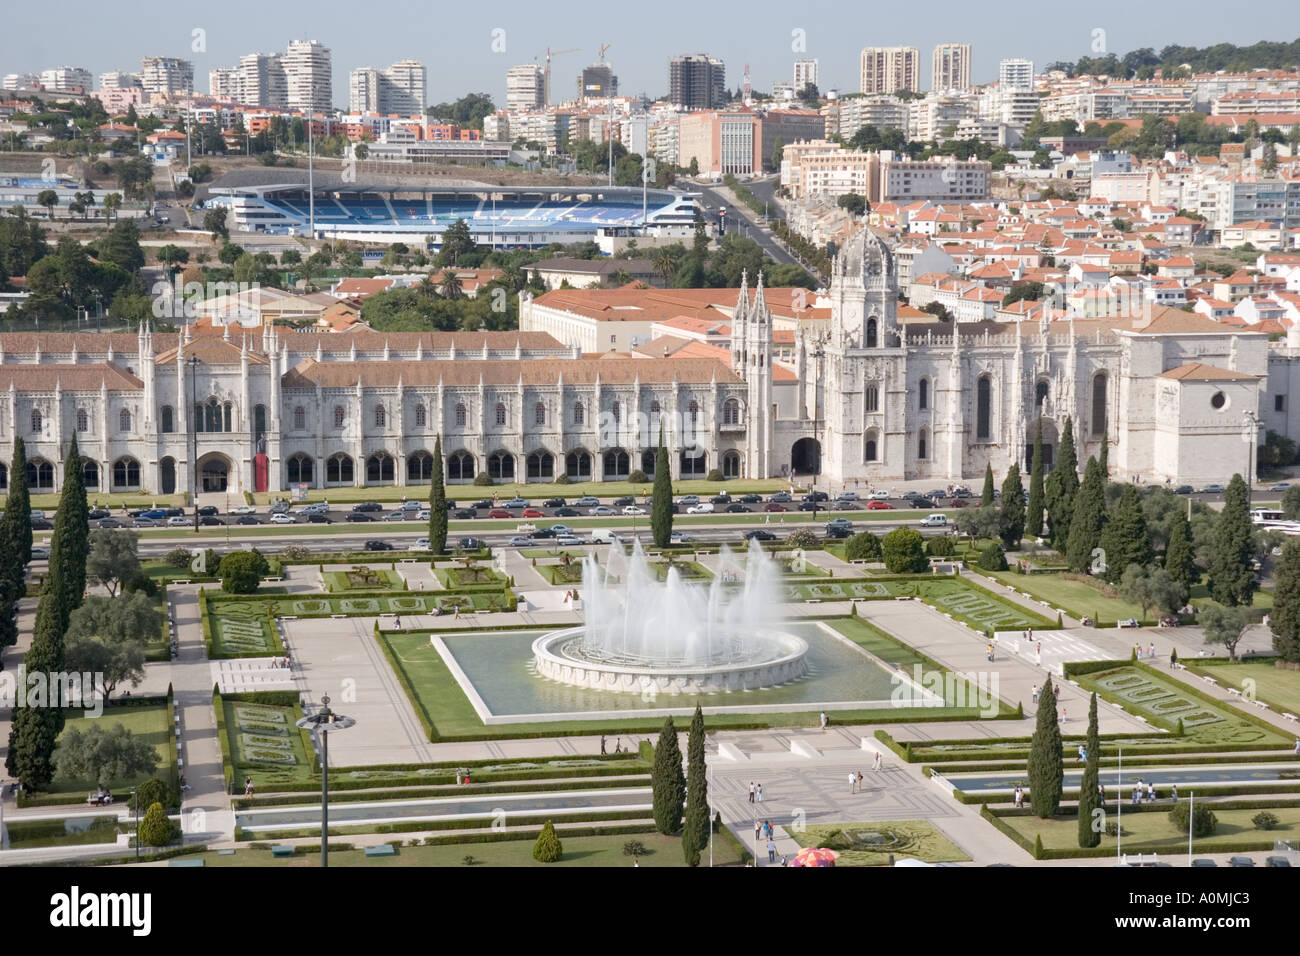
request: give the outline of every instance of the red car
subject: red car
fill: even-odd
[[[489,518],[502,519],[509,519],[515,517],[508,510],[497,508],[489,511]]]
[[[869,510],[893,510],[893,505],[886,501],[880,500],[872,500],[867,503],[866,508]]]
[[[536,508],[528,508],[523,510],[522,517],[529,518],[539,518],[544,517],[544,513],[540,510]]]
[[[769,503],[764,506],[764,512],[788,512],[789,509],[785,505],[777,503]]]

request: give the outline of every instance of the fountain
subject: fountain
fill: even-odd
[[[591,689],[635,693],[694,694],[750,690],[787,683],[806,675],[808,645],[803,639],[779,629],[777,593],[778,573],[770,557],[754,541],[742,562],[724,546],[720,554],[719,571],[708,585],[688,583],[678,568],[669,566],[662,584],[637,541],[630,555],[611,544],[610,567],[604,571],[591,554],[584,559],[582,595],[585,625],[544,634],[531,645],[537,674],[555,681]]]

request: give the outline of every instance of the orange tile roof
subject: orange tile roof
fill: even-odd
[[[1168,370],[1160,374],[1159,377],[1187,381],[1232,381],[1257,380],[1259,376],[1228,370],[1202,363],[1188,363]]]

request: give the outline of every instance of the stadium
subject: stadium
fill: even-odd
[[[316,237],[388,244],[400,240],[439,249],[443,231],[459,220],[465,220],[477,244],[499,248],[529,248],[588,241],[603,235],[626,236],[689,237],[694,229],[698,194],[656,189],[645,190],[634,187],[576,186],[509,187],[470,183],[452,185],[319,183],[310,188],[303,182],[230,185],[223,181],[209,187],[206,204],[230,207],[233,230],[255,233],[307,236],[314,231]]]

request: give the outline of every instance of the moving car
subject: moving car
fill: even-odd
[[[567,503],[563,497],[549,498],[543,503],[545,507],[553,508],[558,507],[564,507]]]
[[[359,512],[350,512],[345,516],[345,520],[349,522],[369,522],[373,520],[368,514]]]
[[[743,537],[747,540],[757,540],[761,542],[768,541],[774,541],[778,538],[774,533],[761,529],[752,529],[745,532]]]
[[[789,503],[792,501],[792,497],[788,492],[782,491],[769,496],[768,501],[774,503]]]
[[[141,517],[134,519],[133,526],[139,528],[152,528],[158,526],[157,521],[151,518]],[[255,519],[253,523],[257,523]]]
[[[838,501],[856,501],[860,500],[860,496],[857,492],[845,491],[839,494],[836,499]]]
[[[911,500],[911,507],[914,509],[932,509],[937,507],[936,503],[932,500],[926,497],[919,496]]]
[[[573,504],[577,507],[593,507],[599,505],[599,499],[594,496],[589,495],[585,495],[576,500]]]
[[[491,510],[490,509],[488,517],[495,519],[509,519],[514,517],[509,511],[502,508],[495,508]]]
[[[714,505],[709,501],[704,503],[698,503],[687,508],[687,514],[710,514],[714,512]]]
[[[93,509],[88,514],[88,520],[94,521],[104,519],[110,517],[111,512],[106,509]]]
[[[394,549],[392,544],[386,541],[377,539],[366,540],[364,546],[364,550],[373,552],[384,551],[389,551]]]
[[[530,508],[523,509],[522,517],[531,518],[540,518],[545,516],[543,511],[537,508]]]
[[[555,540],[557,545],[563,546],[580,545],[582,542],[578,536],[573,534],[563,534],[557,536]]]
[[[616,508],[623,507],[635,504],[634,496],[626,495],[625,496],[621,496],[612,501],[612,506]]]
[[[894,506],[885,500],[878,499],[874,499],[868,502],[867,507],[868,510],[893,510]]]
[[[219,510],[216,506],[208,505],[207,506],[203,506],[197,509],[197,512],[200,517],[215,515],[219,514]]]
[[[219,516],[207,515],[200,517],[199,522],[201,526],[224,526],[224,523]],[[327,517],[325,520],[328,521]]]
[[[670,544],[684,544],[693,543],[695,539],[691,534],[675,531],[670,534]]]
[[[430,541],[428,537],[419,537],[407,547],[409,551],[426,551],[430,550]]]
[[[724,491],[712,497],[710,500],[714,505],[724,504],[728,504],[732,501],[730,495]]]
[[[238,516],[243,515],[253,515],[256,511],[255,507],[247,504],[230,509],[229,514]]]
[[[890,491],[886,490],[877,490],[869,495],[870,499],[880,501],[888,501],[892,496]]]
[[[828,530],[832,528],[852,528],[852,523],[848,518],[838,517],[830,520],[826,526]]]
[[[48,549],[43,547],[32,547],[29,552],[30,560],[46,560],[49,558],[50,554]]]
[[[770,512],[774,513],[779,512],[788,512],[789,508],[783,504],[770,502],[765,504],[763,510],[766,512]]]
[[[400,521],[407,520],[409,516],[408,513],[400,509],[387,513],[382,520],[387,521]]]
[[[630,504],[622,509],[622,514],[626,516],[637,516],[647,514],[646,509],[640,506]]]
[[[510,509],[529,508],[530,502],[517,496],[516,497],[504,503],[504,507]]]
[[[190,525],[189,519],[183,516],[171,516],[166,520],[166,525],[170,527],[182,527]]]
[[[595,516],[611,516],[615,514],[615,511],[613,507],[604,505],[598,505],[589,509],[588,514]]]
[[[569,526],[564,524],[556,524],[549,526],[548,530],[554,534],[552,535],[557,537],[561,535],[573,533],[573,529]]]
[[[452,513],[452,517],[463,520],[476,518],[477,512],[472,509],[458,509]]]
[[[119,529],[124,527],[124,523],[117,519],[109,517],[105,517],[98,521],[97,526],[100,529]]]
[[[484,543],[481,539],[474,537],[461,537],[457,542],[457,547],[463,550],[480,550],[484,547]]]
[[[235,522],[238,525],[261,525],[259,520],[255,515],[247,514],[238,517]]]
[[[762,496],[754,493],[750,493],[742,496],[737,499],[739,502],[749,504],[757,504],[762,502]]]
[[[1220,484],[1209,484],[1200,488],[1198,493],[1205,494],[1220,494],[1225,491],[1225,487]]]
[[[532,538],[526,535],[513,535],[508,541],[508,546],[513,547],[527,547],[533,544]]]
[[[377,502],[372,501],[355,504],[351,510],[358,513],[381,512],[384,508]]]
[[[920,520],[921,527],[947,527],[948,523],[946,515],[939,513],[933,513]]]
[[[736,503],[726,505],[725,511],[729,513],[751,513],[752,509],[742,504]]]
[[[269,523],[274,524],[297,524],[297,517],[288,513],[275,513],[270,516]]]
[[[401,504],[401,509],[407,511],[420,511],[424,506],[422,502],[418,500],[407,500]]]
[[[803,495],[803,500],[809,502],[824,502],[829,500],[829,495],[825,492],[813,491]]]
[[[1195,489],[1190,485],[1181,485],[1174,489],[1175,493],[1181,495],[1189,495],[1194,493]]]
[[[307,522],[312,523],[332,523],[332,520],[326,512],[313,512],[305,515]]]
[[[1279,482],[1272,485],[1268,489],[1269,492],[1280,492],[1285,491],[1291,487],[1290,482]]]
[[[580,515],[580,513],[576,508],[570,507],[560,507],[554,512],[554,516],[559,517],[576,517]]]
[[[677,502],[679,504],[688,506],[698,504],[700,500],[698,496],[693,494],[689,494],[679,498]]]

